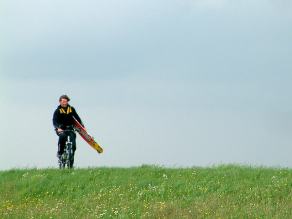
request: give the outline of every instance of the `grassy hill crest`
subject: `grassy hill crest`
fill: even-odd
[[[292,169],[255,167],[232,165],[223,165],[206,168],[195,167],[191,168],[169,168],[147,165],[139,167],[127,168],[94,168],[69,170],[47,169],[14,169],[6,171],[0,171],[0,218],[292,218]]]

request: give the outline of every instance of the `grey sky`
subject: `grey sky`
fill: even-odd
[[[1,127],[0,150],[0,169],[35,166],[39,167],[56,166],[56,137],[52,129],[51,118],[59,96],[66,92],[72,99],[71,104],[76,107],[88,129],[104,147],[105,153],[99,156],[79,138],[76,166],[128,166],[146,163],[175,166],[208,165],[222,163],[239,163],[274,166],[292,166],[290,155],[292,151],[292,103],[291,73],[292,67],[292,4],[288,1],[233,1],[229,0],[117,1],[1,1],[0,21],[1,33],[0,73],[1,85]]]

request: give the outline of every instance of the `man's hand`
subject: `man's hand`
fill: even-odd
[[[58,128],[57,131],[59,133],[63,132],[64,131],[60,128]]]

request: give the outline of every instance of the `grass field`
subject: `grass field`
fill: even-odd
[[[47,169],[29,169],[0,171],[0,218],[292,218],[292,169],[259,168],[243,166],[227,165],[205,168],[196,168],[173,169],[146,165],[141,167],[129,168],[103,168],[67,170]]]

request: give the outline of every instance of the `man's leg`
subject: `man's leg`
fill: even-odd
[[[70,135],[70,139],[72,139],[73,150],[75,153],[76,147],[76,134],[73,132],[71,132]]]
[[[74,132],[70,132],[70,138],[72,142],[73,155],[73,159],[71,161],[71,167],[73,167],[74,162],[74,158],[76,147],[76,134]]]
[[[60,132],[62,133],[58,133],[59,138],[58,145],[58,156],[60,156],[64,153],[64,149],[67,137],[68,136],[64,133],[66,132]]]

